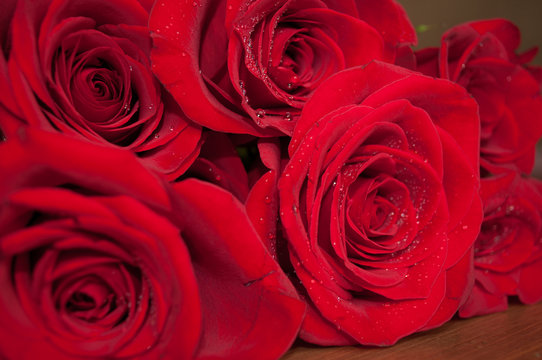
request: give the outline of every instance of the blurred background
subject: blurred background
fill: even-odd
[[[520,52],[537,46],[541,50],[532,64],[542,65],[542,18],[542,0],[439,0],[397,0],[405,9],[414,26],[419,30],[418,35],[418,48],[439,45],[442,34],[451,27],[464,22],[475,20],[497,18],[505,18],[513,22],[519,27],[522,37],[520,48]],[[542,142],[539,142],[536,163],[534,173],[538,178],[542,178]]]
[[[438,46],[442,33],[453,26],[465,22],[475,20],[497,18],[505,18],[515,23],[521,29],[522,39],[520,50],[526,50],[534,46],[542,47],[542,0],[453,0],[397,0],[405,9],[415,27],[419,28],[421,24],[424,31],[418,34],[419,43],[418,48],[430,46]],[[538,54],[534,62],[542,66],[542,55]]]

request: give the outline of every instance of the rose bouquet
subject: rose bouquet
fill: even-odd
[[[215,0],[7,0],[0,5],[0,283],[0,357],[11,359],[193,359],[278,359],[297,338],[318,345],[391,345],[405,336],[440,326],[456,315],[468,317],[504,310],[511,295],[528,304],[542,301],[542,183],[532,176],[536,144],[542,135],[542,69],[530,64],[537,51],[518,52],[519,29],[506,19],[482,20],[456,26],[443,34],[440,46],[413,51],[417,35],[404,9],[395,0]]]

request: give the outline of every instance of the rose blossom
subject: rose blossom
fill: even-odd
[[[475,285],[467,301],[459,310],[459,315],[465,317],[491,313],[507,309],[508,295],[518,295],[520,300],[525,303],[533,303],[542,299],[542,286],[540,282],[542,271],[542,188],[540,181],[533,179],[525,179],[514,173],[507,173],[481,180],[481,192],[485,214],[480,233],[474,245]]]
[[[402,7],[393,0],[370,1],[366,0],[348,1],[322,0],[286,0],[274,1],[264,0],[248,1],[244,0],[196,1],[164,0],[157,2],[151,14],[150,25],[156,45],[152,52],[153,68],[158,77],[192,119],[200,124],[217,131],[258,135],[291,134],[303,105],[319,85],[332,74],[348,67],[365,64],[374,59],[393,61],[396,47],[416,42],[415,32]]]
[[[161,86],[152,73],[149,58],[152,46],[152,42],[147,25],[149,13],[137,0],[110,1],[96,0],[22,0],[17,3],[8,35],[11,47],[8,61],[14,96],[21,114],[27,124],[49,130],[73,134],[90,141],[129,149],[138,155],[147,166],[167,175],[172,179],[184,172],[198,154],[201,129],[189,121],[172,98]],[[17,127],[17,123],[3,125],[10,128]]]
[[[502,19],[477,21],[459,25],[447,31],[443,36],[440,48],[429,48],[417,52],[417,70],[432,76],[436,76],[456,82],[466,88],[479,104],[481,125],[481,162],[516,169],[525,173],[531,173],[533,166],[536,143],[542,134],[542,101],[539,81],[536,76],[537,68],[526,66],[537,51],[530,51],[518,56],[515,52],[520,43],[520,33],[518,28],[510,22]]]
[[[309,308],[300,334],[303,339],[317,344],[334,345],[346,344],[389,345],[412,332],[437,326],[450,319],[467,295],[472,284],[472,245],[479,230],[482,216],[478,187],[479,123],[476,104],[461,87],[450,82],[431,78],[385,63],[373,62],[364,67],[351,68],[338,73],[322,84],[304,108],[290,144],[290,160],[279,180],[280,216],[290,258],[282,264],[285,270],[293,269],[298,279],[298,291],[304,296]]]
[[[293,288],[264,247],[250,223],[243,206],[230,194],[215,186],[192,179],[176,183],[173,188],[141,165],[131,153],[29,128],[23,130],[0,145],[0,247],[0,318],[0,357],[12,359],[136,358],[157,359],[222,358],[278,358],[291,344],[298,332],[304,309]]]

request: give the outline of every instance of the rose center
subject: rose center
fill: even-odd
[[[118,95],[119,82],[118,75],[116,72],[105,69],[96,69],[91,71],[88,77],[89,86],[94,94],[96,99],[108,100],[115,99]]]
[[[73,311],[73,312],[89,310],[95,307],[96,304],[93,298],[89,295],[85,293],[81,292],[77,292],[72,295],[71,299],[67,303],[66,307],[69,311]]]
[[[78,280],[75,286],[68,290],[68,299],[64,306],[66,312],[72,316],[88,322],[95,322],[104,318],[116,309],[117,300],[115,294],[109,286],[99,279],[90,276],[90,277]]]

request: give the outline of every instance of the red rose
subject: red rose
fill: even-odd
[[[292,267],[299,280],[299,289],[310,307],[300,336],[307,341],[329,345],[347,344],[388,345],[413,332],[437,326],[450,319],[469,291],[472,283],[472,255],[470,250],[478,232],[482,216],[478,187],[479,123],[476,104],[462,88],[450,82],[431,78],[388,64],[373,62],[364,67],[348,69],[333,76],[318,89],[304,108],[290,144],[290,160],[279,181],[280,214],[289,252],[289,261],[283,268]]]
[[[304,309],[293,288],[264,247],[250,223],[243,206],[230,194],[212,185],[195,180],[186,180],[175,184],[173,189],[142,166],[130,152],[100,146],[54,134],[29,129],[21,133],[21,140],[12,138],[0,145],[0,246],[0,318],[0,357],[12,359],[137,358],[154,359],[225,358],[278,358],[291,344],[298,332]]]
[[[507,299],[509,295],[519,295],[520,300],[526,303],[533,303],[542,299],[542,286],[540,280],[542,273],[542,195],[540,182],[533,179],[524,179],[513,172],[482,180],[481,194],[484,205],[484,219],[480,233],[474,245],[475,285],[467,301],[459,310],[460,316],[467,317],[505,310],[508,303]]]
[[[505,20],[497,19],[467,23],[452,28],[443,35],[440,49],[434,48],[425,49],[417,52],[418,70],[426,74],[451,80],[465,87],[478,103],[480,108],[481,132],[481,162],[500,166],[513,167],[527,173],[532,171],[534,161],[535,145],[542,134],[542,100],[540,93],[539,81],[533,75],[535,69],[526,69],[526,64],[537,53],[532,51],[519,56],[514,53],[520,42],[520,30],[513,24]]]
[[[363,0],[354,1],[316,0],[244,1],[240,0],[196,1],[163,0],[157,2],[151,14],[150,25],[156,45],[152,52],[153,68],[158,77],[192,119],[198,123],[217,131],[258,135],[291,134],[303,105],[319,85],[332,74],[348,67],[362,65],[374,59],[393,61],[396,47],[402,44],[411,44],[417,41],[414,30],[401,6],[392,0],[373,1]]]
[[[150,65],[150,56],[152,41],[147,27],[148,13],[136,0],[109,1],[95,0],[41,0],[37,1],[23,0],[18,2],[11,24],[9,64],[11,79],[17,104],[27,124],[49,130],[73,134],[97,143],[109,144],[131,150],[141,158],[147,166],[168,175],[172,179],[183,173],[198,154],[201,128],[189,122],[175,102],[162,88],[152,73]],[[19,124],[6,124],[11,128]]]

